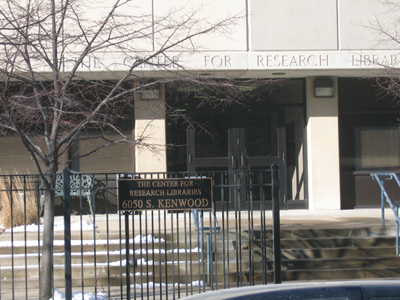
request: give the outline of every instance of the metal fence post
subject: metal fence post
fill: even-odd
[[[282,279],[281,268],[281,243],[280,238],[281,240],[280,231],[280,214],[279,191],[280,187],[279,176],[279,167],[276,163],[271,166],[272,172],[272,195],[273,199],[272,203],[273,215],[273,245],[274,267],[274,283],[276,284],[281,283]]]
[[[130,237],[129,232],[129,216],[130,214],[127,210],[124,214],[125,220],[125,246],[126,254],[125,252],[126,258],[125,256],[126,262],[126,284],[127,288],[126,291],[127,295],[127,299],[129,299],[131,298],[131,294],[130,277],[130,257],[129,253],[130,249],[129,241]]]
[[[65,262],[65,298],[68,300],[72,299],[72,284],[71,279],[72,281],[71,260],[71,236],[70,219],[71,211],[70,188],[70,170],[66,167],[63,171],[63,182],[64,202],[63,200],[64,208],[64,240]]]

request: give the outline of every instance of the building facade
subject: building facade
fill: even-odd
[[[197,108],[194,99],[166,84],[161,84],[156,92],[159,97],[146,99],[135,98],[135,122],[123,128],[135,137],[146,134],[147,142],[157,145],[157,152],[121,144],[76,161],[71,168],[83,172],[149,172],[245,169],[263,169],[276,162],[280,167],[281,182],[285,187],[284,201],[287,209],[341,209],[379,205],[379,187],[370,179],[369,172],[380,170],[396,170],[400,167],[399,108],[394,98],[383,94],[376,83],[375,77],[387,77],[389,71],[395,72],[400,60],[397,42],[388,40],[396,29],[394,25],[400,1],[395,0],[388,4],[377,0],[220,0],[204,2],[200,14],[210,22],[234,15],[240,18],[227,30],[197,37],[196,42],[198,46],[195,51],[180,52],[173,49],[168,54],[176,63],[211,80],[227,77],[241,79],[256,78],[281,79],[271,83],[271,89],[259,92],[264,94],[263,101],[252,103],[245,107],[213,108]],[[2,169],[34,170],[29,158],[16,138],[6,137],[0,139],[0,165]],[[171,121],[165,107],[174,99],[182,99],[181,109],[195,119],[207,124],[211,135],[205,135],[200,131]],[[142,0],[140,5],[151,14],[155,15],[168,12],[172,6],[191,8],[200,1],[180,1]],[[148,78],[165,76],[164,72],[144,67],[140,72],[140,76]],[[97,71],[110,79],[120,70],[116,69],[105,74],[104,70]],[[111,65],[120,58],[103,57],[102,62]],[[165,144],[175,144],[181,147],[169,148]]]

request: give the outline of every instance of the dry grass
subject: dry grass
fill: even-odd
[[[16,176],[17,172],[15,169],[12,176],[0,176],[0,221],[4,228],[16,227],[17,226],[33,224],[38,224],[37,198],[36,200],[37,194],[34,183],[27,181],[28,177],[25,177],[25,182],[23,176]],[[1,170],[0,171],[0,175],[6,175]],[[10,178],[12,178],[12,184],[10,184]],[[12,186],[12,192],[10,189]]]

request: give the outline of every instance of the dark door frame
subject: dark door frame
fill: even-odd
[[[273,113],[277,114],[277,144],[278,152],[276,156],[250,156],[246,153],[245,138],[245,128],[241,127],[237,128],[233,127],[228,129],[228,156],[222,157],[210,157],[204,158],[200,157],[196,157],[196,137],[195,129],[191,128],[187,128],[187,143],[188,171],[195,172],[199,167],[203,170],[223,169],[228,170],[237,170],[266,169],[275,164],[279,165],[280,183],[280,198],[281,208],[287,209],[286,196],[287,188],[286,153],[286,133],[284,108],[268,108],[264,107],[260,110],[255,110],[258,114],[267,113]],[[235,191],[235,197],[240,197],[240,210],[248,210],[248,201],[246,201],[248,195],[248,191],[242,187],[241,191]],[[230,201],[227,205],[228,209],[235,208],[235,204],[232,196]],[[253,201],[252,205],[254,209],[257,209],[258,201]],[[267,200],[267,209],[272,209],[269,206]],[[242,178],[239,180],[250,180],[247,178]],[[231,185],[235,179],[231,178]],[[218,203],[216,203],[216,208],[219,209]]]

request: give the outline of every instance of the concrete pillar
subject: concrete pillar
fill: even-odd
[[[314,77],[308,77],[306,81],[307,122],[306,129],[307,133],[307,150],[309,210],[334,209],[340,209],[341,205],[340,194],[340,176],[339,153],[338,109],[338,97],[337,78],[333,78],[335,90],[333,98],[314,98]]]
[[[166,172],[167,168],[166,157],[166,125],[165,102],[165,85],[163,84],[159,86],[160,90],[160,100],[141,99],[140,92],[135,97],[135,136],[136,140],[140,140],[142,144],[137,146],[135,152],[135,172]]]

